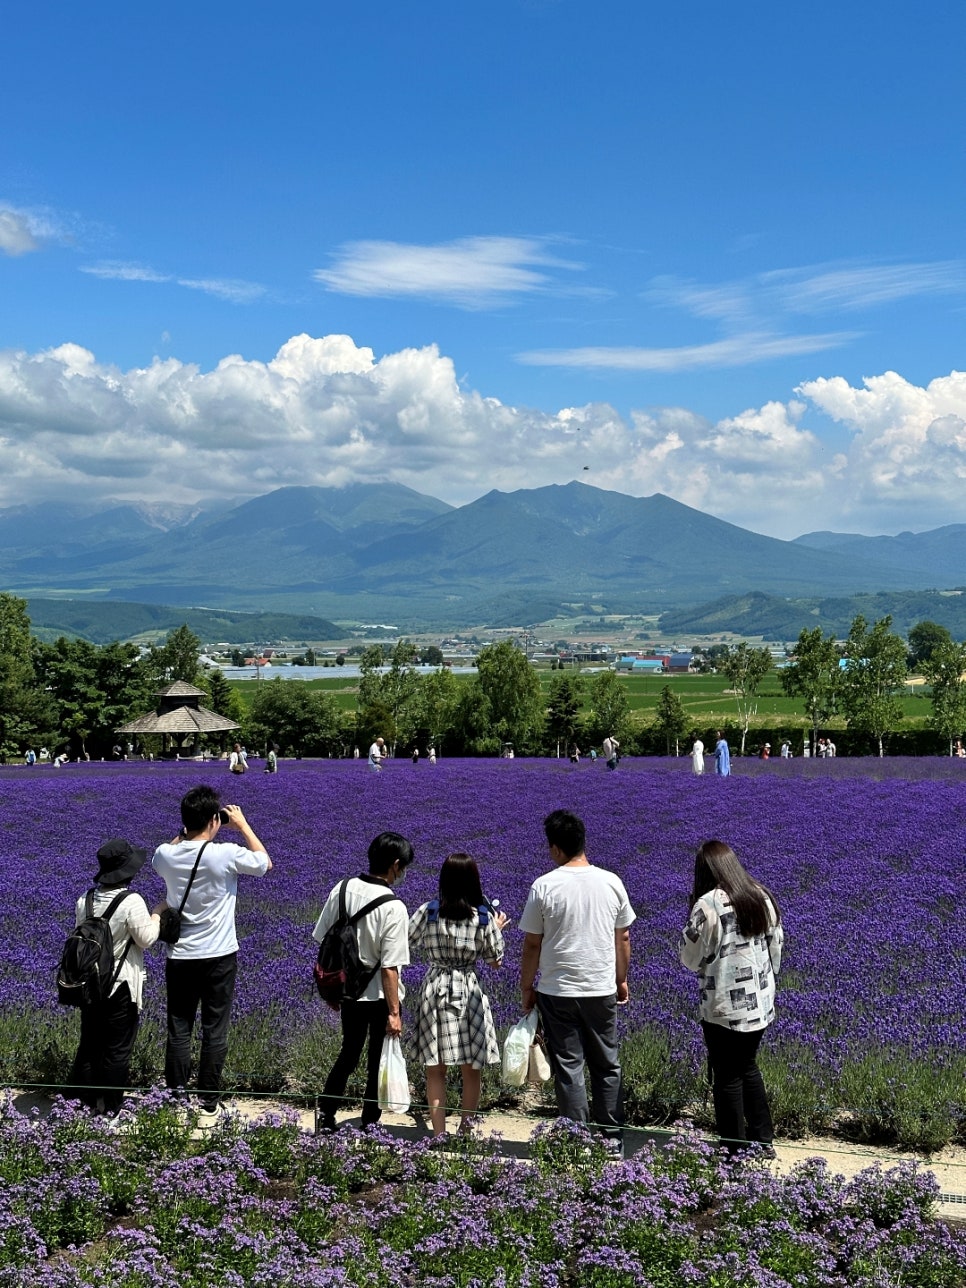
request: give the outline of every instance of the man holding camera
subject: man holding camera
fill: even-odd
[[[262,876],[273,866],[269,856],[238,805],[222,806],[216,791],[208,785],[191,789],[181,801],[182,830],[172,841],[157,848],[152,865],[165,882],[169,909],[181,908],[181,930],[176,942],[166,941],[167,1037],[164,1080],[169,1088],[185,1087],[189,1079],[191,1038],[197,1011],[201,1007],[202,1040],[197,1083],[204,1113],[216,1113],[221,1076],[227,1053],[229,1022],[237,968],[235,917],[238,876],[243,875]],[[239,831],[245,844],[215,841],[224,825]]]

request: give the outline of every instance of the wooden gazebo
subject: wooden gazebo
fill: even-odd
[[[175,681],[157,693],[158,703],[155,711],[119,727],[116,733],[136,736],[159,735],[164,739],[164,751],[175,750],[192,754],[196,748],[200,736],[222,734],[239,729],[239,724],[200,705],[200,700],[207,696],[205,691],[183,681]]]

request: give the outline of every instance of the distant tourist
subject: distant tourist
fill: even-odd
[[[24,756],[25,764],[32,767],[36,762],[37,759],[36,754],[32,748],[28,748]]]
[[[434,745],[430,745],[428,749],[428,760],[430,764],[436,764],[437,757],[435,747]]]
[[[692,769],[693,774],[698,776],[703,775],[705,767],[704,754],[704,742],[699,738],[695,738],[691,751]]]
[[[729,845],[714,839],[703,844],[696,854],[690,915],[678,946],[682,965],[698,974],[700,983],[700,1019],[708,1055],[717,1130],[729,1153],[739,1152],[749,1141],[758,1143],[773,1158],[773,1126],[763,1080],[755,1059],[765,1030],[774,1020],[775,978],[781,963],[783,933],[778,905],[768,890],[750,877]]]
[[[236,743],[230,753],[228,763],[230,772],[234,774],[242,774],[246,772],[247,768],[247,759],[240,744]]]
[[[717,739],[714,753],[715,761],[715,771],[718,776],[730,776],[730,747],[722,732],[720,729],[717,733]]]
[[[371,770],[376,772],[381,771],[383,761],[386,757],[384,739],[380,736],[374,740],[369,749],[368,758],[368,765]]]
[[[412,763],[415,765],[419,763],[420,753],[418,748],[414,748],[412,754]]]
[[[761,760],[766,760],[770,759],[771,753],[771,744],[766,742],[762,748],[760,755]]]
[[[966,757],[966,748],[964,748],[962,739],[956,739],[955,746],[954,755],[959,758]]]
[[[604,738],[602,746],[602,750],[608,769],[612,770],[616,769],[620,759],[619,752],[620,743],[613,735],[609,735]]]
[[[277,773],[278,752],[278,748],[277,744],[272,744],[269,748],[266,757],[265,773]]]
[[[570,763],[574,764],[578,764],[580,759],[580,748],[575,744],[573,744],[570,750],[570,756],[569,754]]]
[[[830,738],[826,740],[826,758],[835,758],[837,751],[834,743]]]
[[[792,757],[792,752],[790,743],[787,739],[782,742],[780,749],[780,757],[783,759],[788,759]]]

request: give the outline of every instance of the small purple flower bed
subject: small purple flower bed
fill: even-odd
[[[215,1283],[241,1288],[675,1288],[882,1288],[886,1285],[955,1288],[966,1276],[966,1236],[933,1219],[937,1183],[911,1166],[866,1170],[849,1183],[813,1158],[781,1178],[754,1161],[734,1166],[691,1134],[679,1133],[663,1149],[652,1146],[623,1165],[610,1162],[604,1142],[567,1123],[537,1130],[531,1142],[532,1167],[501,1158],[498,1146],[481,1140],[453,1141],[444,1153],[429,1142],[398,1142],[379,1129],[317,1138],[303,1134],[288,1116],[275,1114],[248,1125],[230,1117],[199,1141],[191,1114],[164,1093],[153,1092],[123,1114],[119,1132],[59,1101],[45,1122],[19,1114],[9,1102],[0,1111],[0,1283],[15,1288],[206,1288]]]
[[[5,1083],[62,1081],[69,1066],[75,1018],[57,1007],[52,973],[79,894],[93,877],[97,846],[114,834],[151,848],[177,831],[179,797],[194,783],[212,781],[242,806],[277,864],[265,879],[243,881],[239,909],[241,961],[228,1079],[237,1088],[316,1091],[331,1059],[335,1028],[312,992],[310,930],[328,890],[341,876],[361,870],[371,836],[388,827],[411,837],[418,857],[402,893],[411,908],[433,895],[440,863],[450,851],[464,848],[479,858],[487,891],[516,919],[533,878],[548,867],[541,819],[554,807],[574,808],[587,822],[589,856],[623,876],[639,918],[632,931],[631,1002],[622,1015],[628,1107],[638,1121],[673,1121],[686,1109],[702,1118],[702,1057],[694,981],[678,966],[675,943],[686,913],[694,850],[706,838],[723,838],[777,895],[787,927],[786,963],[779,981],[778,1019],[763,1047],[762,1061],[780,1133],[795,1134],[836,1126],[854,1137],[931,1148],[966,1135],[966,1008],[961,973],[966,951],[960,848],[966,829],[965,766],[954,760],[737,761],[731,779],[693,778],[688,760],[625,760],[614,774],[600,764],[524,759],[512,761],[391,762],[379,776],[358,762],[283,762],[279,773],[231,780],[220,765],[138,764],[0,769],[0,878],[7,893],[0,921],[0,1065]],[[139,1086],[157,1082],[163,1059],[163,974],[160,954],[152,954],[145,1015],[131,1076]],[[517,1018],[520,935],[510,927],[503,971],[482,970],[498,1025],[504,1029]],[[151,903],[163,890],[147,868],[135,884]],[[409,987],[421,976],[418,962],[404,974]]]

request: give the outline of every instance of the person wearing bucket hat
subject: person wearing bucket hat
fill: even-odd
[[[74,924],[79,926],[89,916],[103,916],[117,896],[127,892],[110,917],[116,972],[110,996],[104,1003],[81,1007],[81,1029],[79,1045],[68,1080],[78,1098],[91,1109],[115,1116],[121,1107],[142,1006],[145,975],[144,951],[158,939],[162,903],[151,912],[142,896],[126,889],[147,860],[147,852],[117,837],[102,844],[97,853],[98,868],[94,887],[77,898]]]

